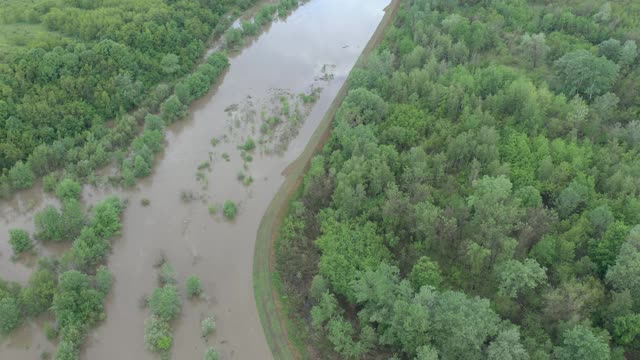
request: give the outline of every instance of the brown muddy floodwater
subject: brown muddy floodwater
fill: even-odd
[[[172,358],[183,360],[202,359],[206,348],[214,345],[225,359],[272,359],[256,309],[252,283],[252,270],[256,232],[264,212],[283,181],[282,172],[302,151],[382,17],[389,0],[312,0],[297,9],[284,21],[277,21],[264,33],[232,59],[230,68],[219,86],[191,108],[192,116],[168,130],[166,151],[157,161],[154,174],[132,190],[86,188],[83,199],[89,204],[113,194],[128,200],[129,204],[123,215],[123,236],[115,240],[108,264],[115,277],[115,282],[106,304],[106,320],[92,330],[80,356],[85,360],[141,360],[159,358],[144,348],[144,322],[150,311],[139,307],[140,299],[157,287],[157,270],[152,266],[162,253],[175,269],[183,300],[182,316],[173,325],[175,332]],[[8,280],[25,282],[33,268],[28,261],[12,262],[7,240],[7,229],[17,227],[33,230],[33,214],[56,200],[38,190],[18,195],[11,203],[2,203],[0,211],[0,273]],[[47,341],[37,325],[47,319],[40,319],[24,326],[0,344],[0,359],[38,359],[42,351],[55,351],[55,345]],[[198,275],[202,280],[206,299],[195,301],[187,300],[183,285],[189,275]],[[205,342],[200,335],[200,320],[209,315],[215,315],[218,330]],[[234,222],[222,218],[222,205],[227,199],[239,203],[239,212]],[[257,147],[249,153],[253,159],[243,158],[239,147],[249,138],[255,140]],[[304,104],[298,94],[310,94],[317,88],[318,100],[314,103]],[[63,248],[41,248],[37,250],[42,254],[58,254]],[[240,171],[252,183],[248,185],[239,180]],[[150,206],[141,206],[141,199],[150,199]],[[217,207],[217,214],[210,214],[209,206]]]

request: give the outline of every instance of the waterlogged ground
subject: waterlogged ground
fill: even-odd
[[[92,331],[82,353],[82,358],[94,360],[129,359],[155,359],[155,355],[147,351],[144,344],[144,322],[149,310],[139,308],[140,299],[157,287],[157,271],[152,266],[163,253],[176,270],[179,287],[183,294],[183,310],[180,319],[173,324],[175,331],[173,359],[201,359],[207,346],[215,346],[225,359],[268,359],[272,357],[264,336],[254,301],[252,282],[252,267],[256,232],[263,214],[283,180],[282,171],[300,154],[383,15],[389,0],[312,0],[299,8],[285,21],[277,21],[260,37],[231,60],[231,67],[219,86],[191,108],[192,116],[170,129],[167,136],[168,146],[158,160],[153,175],[131,190],[85,189],[84,198],[90,205],[113,193],[129,201],[123,220],[123,236],[115,241],[108,265],[115,277],[114,286],[107,300],[106,320]],[[33,213],[56,201],[38,191],[21,194],[10,203],[0,203],[0,273],[9,280],[25,282],[33,268],[29,259],[13,262],[7,242],[7,229],[17,227],[33,230]],[[55,345],[47,341],[38,325],[47,319],[26,324],[14,335],[0,343],[0,359],[36,359],[42,351],[54,351]],[[206,296],[203,300],[189,301],[184,294],[184,280],[194,274],[201,277]],[[214,314],[218,331],[205,342],[200,336],[200,319]],[[227,199],[240,204],[236,221],[223,220],[222,205]],[[58,254],[64,247],[38,247],[40,254]],[[244,152],[240,148],[251,137],[256,149]],[[143,198],[151,201],[149,206],[141,205]]]

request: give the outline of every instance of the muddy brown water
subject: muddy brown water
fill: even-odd
[[[127,199],[129,204],[123,215],[123,236],[114,240],[108,266],[115,276],[115,282],[106,304],[106,319],[91,331],[81,354],[82,359],[155,359],[159,356],[146,351],[144,341],[144,322],[150,312],[139,307],[140,298],[151,293],[157,285],[157,271],[152,265],[163,253],[176,271],[183,302],[181,317],[173,323],[175,332],[172,354],[174,359],[201,359],[207,347],[214,346],[225,359],[271,359],[272,355],[266,342],[256,309],[252,283],[252,269],[256,232],[263,214],[284,179],[282,172],[302,151],[382,17],[389,0],[312,0],[297,9],[285,20],[276,22],[247,48],[231,59],[231,66],[220,85],[191,108],[191,116],[168,130],[166,150],[158,159],[152,176],[131,190],[85,188],[83,198],[87,206],[112,194]],[[0,203],[0,272],[5,279],[24,283],[33,269],[33,259],[12,261],[6,233],[11,228],[23,228],[33,231],[33,214],[56,200],[39,189],[17,195],[10,203]],[[280,110],[279,96],[282,92],[290,94],[292,112],[296,105],[305,116],[296,136],[287,140],[288,148],[279,155],[265,152],[272,144],[258,144],[245,168],[239,147],[249,136],[258,142],[263,114],[267,117]],[[40,326],[47,318],[28,322],[10,337],[0,340],[0,359],[37,359],[43,351],[55,352],[55,345],[46,340]],[[202,278],[205,299],[189,301],[184,293],[184,282],[191,274]],[[209,315],[215,316],[218,330],[205,341],[200,335],[200,320]],[[310,91],[313,86],[322,88],[318,102],[306,107],[294,99],[297,94]],[[227,199],[239,203],[239,213],[234,221],[224,220],[221,206]],[[37,245],[39,254],[56,255],[65,249],[66,245],[50,246]],[[253,178],[253,184],[246,186],[236,178],[240,171]],[[203,169],[199,180],[196,175],[199,165],[209,160],[212,170]],[[194,200],[184,201],[182,192],[193,194]],[[328,80],[323,79],[323,69],[334,76]],[[210,204],[218,208],[216,215],[209,214]],[[212,138],[223,139],[214,147],[211,143]],[[150,206],[141,206],[142,199],[149,199]],[[229,154],[229,162],[222,157],[224,153]],[[281,116],[286,125],[287,116]]]

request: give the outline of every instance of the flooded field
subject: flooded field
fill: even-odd
[[[182,316],[174,323],[175,337],[172,353],[175,359],[200,359],[209,345],[216,347],[224,359],[268,359],[272,357],[259,320],[253,295],[252,269],[256,232],[263,214],[283,180],[282,172],[301,152],[381,19],[388,0],[312,0],[299,8],[284,21],[277,21],[267,31],[231,60],[231,67],[219,85],[191,108],[191,116],[169,129],[166,150],[157,161],[153,175],[129,191],[87,188],[83,198],[88,205],[113,194],[129,201],[123,216],[123,236],[115,240],[108,264],[115,277],[115,283],[107,301],[106,320],[90,333],[81,358],[94,360],[129,359],[155,359],[155,355],[144,349],[144,321],[150,313],[139,306],[140,300],[157,286],[157,272],[153,265],[163,255],[175,268],[183,300]],[[16,227],[33,230],[33,214],[56,200],[37,191],[18,195],[11,203],[0,204],[0,273],[8,280],[26,282],[33,267],[29,259],[13,262],[7,242],[7,229]],[[35,323],[28,323],[0,345],[0,359],[37,359],[43,350],[53,352],[55,348]],[[195,274],[202,279],[205,297],[196,301],[188,300],[184,292],[185,279]],[[207,343],[200,337],[200,320],[214,314],[218,329]],[[223,203],[229,200],[238,204],[238,215],[232,222],[222,216]],[[39,254],[57,254],[65,248],[38,247]]]

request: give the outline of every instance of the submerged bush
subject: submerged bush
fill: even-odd
[[[212,347],[211,347],[206,350],[206,351],[204,359],[207,360],[219,360],[220,358],[220,356],[218,352]]]
[[[73,199],[79,200],[82,190],[82,186],[78,182],[70,178],[66,178],[57,185],[56,190],[56,195],[60,200]]]
[[[201,295],[202,291],[202,286],[200,278],[194,275],[189,277],[186,281],[186,287],[187,295],[192,298]]]
[[[0,332],[5,334],[9,333],[19,326],[22,320],[21,313],[16,300],[10,296],[6,296],[0,300]]]
[[[33,248],[33,244],[29,236],[28,232],[22,229],[10,229],[9,232],[9,243],[13,250],[16,255],[30,250]]]
[[[144,336],[147,347],[150,351],[161,353],[168,351],[172,347],[173,341],[173,337],[170,325],[162,319],[155,316],[153,316],[145,321],[145,336]]]
[[[224,204],[223,209],[223,213],[226,218],[230,220],[231,220],[235,219],[238,209],[237,211],[237,206],[233,201],[227,200]]]
[[[212,333],[216,330],[216,325],[215,320],[213,316],[209,316],[201,321],[201,329],[202,337],[206,337]]]
[[[155,289],[149,301],[149,306],[152,314],[165,321],[169,321],[175,318],[180,314],[181,306],[179,295],[177,289],[174,285],[167,285]]]

